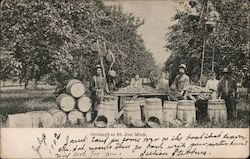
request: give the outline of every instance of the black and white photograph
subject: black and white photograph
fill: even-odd
[[[249,125],[250,99],[249,0],[244,0],[1,0],[0,84],[0,129],[17,128],[22,131],[26,128],[40,128],[35,130],[74,129],[78,131],[92,131],[101,133],[120,130],[124,132],[137,130],[144,132],[179,130],[183,131],[192,130],[226,130],[225,128],[242,128],[246,132],[232,136],[223,132],[217,134],[204,133],[200,138],[206,139],[224,136],[233,145],[242,146],[249,146],[249,138],[241,134],[249,134]],[[169,157],[162,149],[164,143],[158,145],[158,149],[149,154],[149,148],[156,148],[150,144],[141,155],[132,157],[140,158],[157,157],[164,158],[193,157],[206,157],[207,152],[201,152],[192,147],[185,152],[176,148]],[[96,151],[92,151],[91,156],[70,156],[74,158],[95,158],[105,157],[124,158],[121,154],[102,156],[98,156]],[[38,154],[35,158],[44,158],[39,150],[46,138],[44,133],[42,139],[38,138],[39,148],[31,147]],[[65,152],[54,156],[56,158],[69,158]],[[172,139],[180,141],[182,137],[177,134]],[[197,138],[189,134],[187,140]],[[56,141],[61,136],[55,133]],[[103,142],[94,140],[95,135],[90,142]],[[242,143],[234,143],[242,138]],[[141,149],[138,145],[134,150]],[[162,138],[161,142],[169,140]],[[124,152],[128,151],[124,145]]]

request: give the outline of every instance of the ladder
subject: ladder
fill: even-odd
[[[205,25],[204,35],[203,33],[204,38],[203,41],[201,62],[200,77],[200,86],[202,86],[202,81],[204,77],[204,75],[208,75],[210,73],[214,72],[215,58],[215,47],[209,48],[208,49],[206,45],[207,39],[208,36],[209,38],[209,33],[206,37],[206,32],[207,30]],[[208,1],[207,0],[203,6],[200,18],[200,21],[205,11],[207,14],[208,10],[208,7],[207,7],[209,3],[212,3],[209,0]]]
[[[201,65],[200,80],[200,86],[202,86],[202,81],[204,77],[204,75],[208,75],[210,73],[214,72],[215,58],[215,47],[211,48],[206,48],[206,38],[204,37],[202,53]]]

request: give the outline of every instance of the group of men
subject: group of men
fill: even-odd
[[[218,24],[220,20],[219,14],[215,9],[214,5],[210,2],[212,1],[208,1],[207,6],[207,13],[205,17],[204,15],[205,24],[208,31],[210,32],[214,30]],[[201,10],[198,6],[197,1],[195,0],[190,0],[189,3],[189,4],[186,9],[186,12],[188,16],[190,21],[193,21],[197,23],[201,18],[202,14],[203,16],[204,9]],[[195,23],[193,27],[194,32],[196,32],[197,27]]]
[[[190,93],[188,90],[190,83],[190,78],[186,73],[186,69],[187,69],[185,64],[181,64],[179,67],[179,74],[175,78],[170,87],[169,83],[168,78],[165,73],[161,73],[160,78],[156,87],[157,90],[164,92],[169,95],[169,99],[174,101],[181,100],[195,100],[199,115],[198,120],[202,120],[206,118],[207,108],[207,104],[204,104],[204,101],[200,100],[196,100]],[[207,81],[206,89],[211,92],[211,99],[224,99],[226,104],[228,116],[228,120],[234,120],[236,112],[236,99],[235,101],[237,91],[235,79],[231,77],[228,68],[224,68],[222,74],[220,81],[216,79],[216,74],[214,73],[210,74],[211,78]],[[97,114],[97,106],[100,102],[105,92],[109,93],[107,87],[107,82],[106,84],[102,72],[102,68],[99,64],[96,67],[96,75],[94,75],[90,84],[91,93],[92,99],[92,119],[94,119]],[[138,74],[131,81],[131,85],[142,85],[142,81],[140,79]]]
[[[232,77],[230,72],[228,68],[224,68],[222,72],[222,76],[220,80],[216,80],[216,75],[214,72],[210,74],[210,78],[207,82],[206,86],[206,90],[211,92],[210,100],[211,99],[224,99],[226,105],[228,117],[229,120],[234,120],[236,116],[236,99],[237,89],[236,80]],[[186,65],[182,63],[179,67],[179,73],[175,78],[168,92],[169,95],[171,100],[187,100],[187,99],[196,101],[196,106],[198,109],[198,117],[197,115],[198,120],[204,120],[207,116],[207,101],[195,99],[188,91],[188,88],[190,84],[190,79],[186,73]]]

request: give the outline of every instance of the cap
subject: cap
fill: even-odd
[[[181,64],[180,66],[179,64],[179,68],[183,68],[186,69],[186,65],[185,64]]]
[[[98,68],[102,68],[101,65],[99,65],[99,64],[95,66],[96,70]]]

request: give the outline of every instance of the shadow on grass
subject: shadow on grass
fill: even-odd
[[[42,100],[42,102],[55,102],[56,101],[56,97],[54,96],[47,96],[49,97],[44,97]]]

